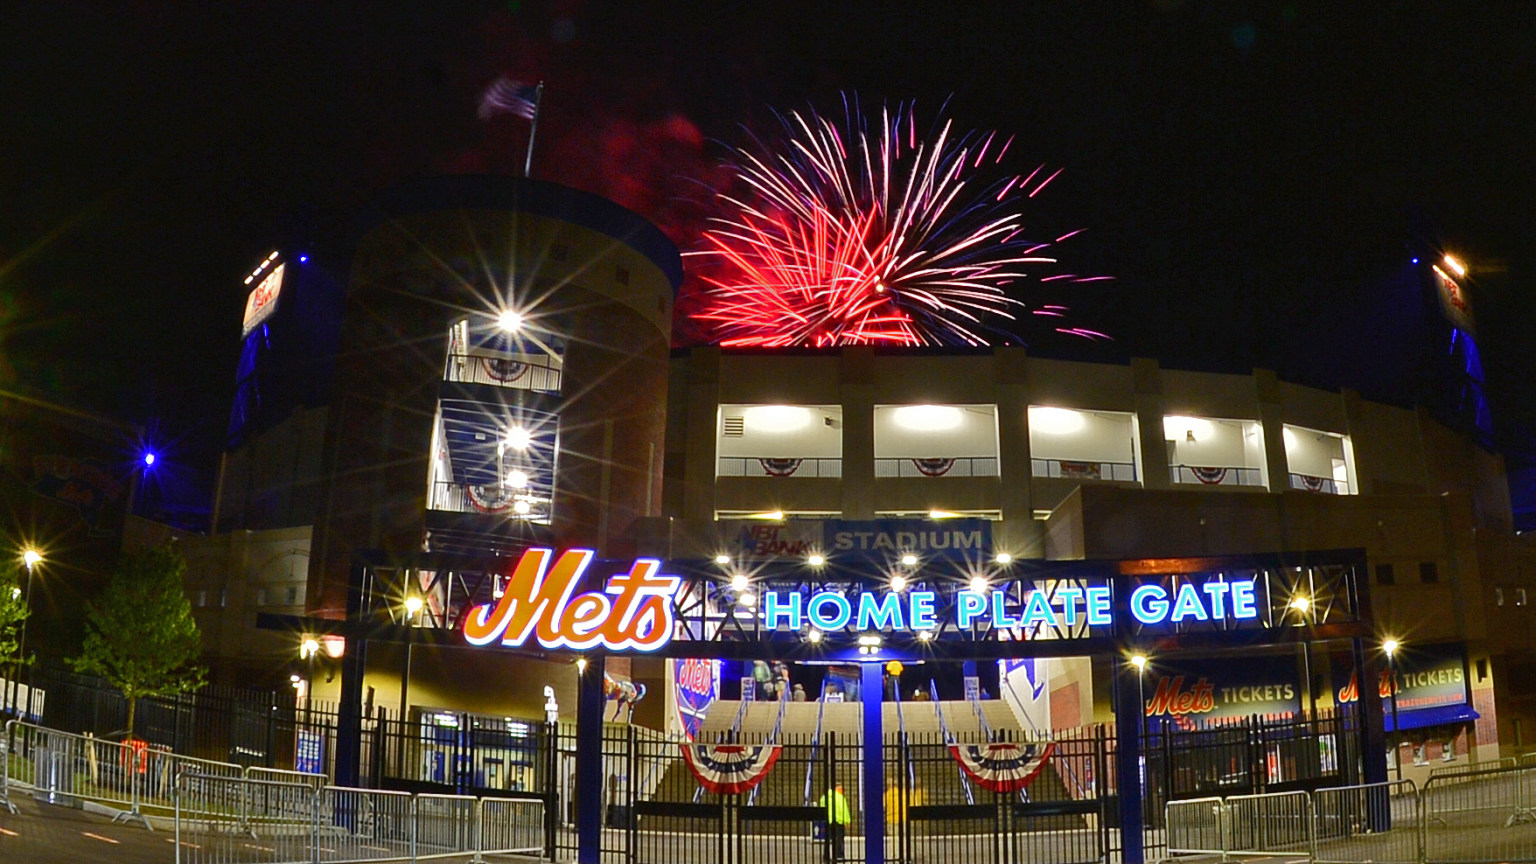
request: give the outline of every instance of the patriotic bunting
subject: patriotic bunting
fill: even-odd
[[[1039,773],[1054,750],[1055,743],[1038,743],[1024,744],[1011,742],[988,744],[951,744],[948,749],[966,775],[983,787],[996,792],[1011,793],[1027,787]]]
[[[710,792],[722,795],[733,795],[748,791],[762,782],[780,755],[781,745],[714,745],[685,743],[681,745],[684,760],[701,785]]]

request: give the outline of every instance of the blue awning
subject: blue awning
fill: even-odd
[[[1459,704],[1401,711],[1397,712],[1397,718],[1403,730],[1441,725],[1476,721],[1481,716],[1468,704]],[[1389,699],[1383,707],[1385,716],[1384,726],[1386,731],[1391,732],[1396,729]]]

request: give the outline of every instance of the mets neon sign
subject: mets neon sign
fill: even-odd
[[[675,626],[674,598],[681,585],[680,577],[659,575],[660,562],[653,559],[636,559],[629,571],[611,577],[602,591],[576,593],[576,589],[594,556],[593,551],[576,549],[564,552],[551,564],[552,550],[532,549],[525,552],[510,576],[498,603],[472,607],[464,623],[464,636],[471,645],[482,646],[498,642],[506,646],[524,646],[532,636],[544,648],[583,650],[600,647],[615,651],[652,651],[663,647],[671,638]]]
[[[497,602],[471,607],[462,628],[469,645],[526,646],[532,641],[547,649],[630,651],[649,652],[662,648],[672,639],[677,623],[675,605],[683,581],[678,576],[660,575],[660,560],[639,558],[626,571],[611,576],[601,590],[577,591],[595,557],[591,550],[573,549],[557,555],[550,549],[529,549],[518,561]],[[1049,593],[1035,589],[1015,598],[1006,590],[958,590],[942,609],[939,591],[923,590],[872,592],[834,589],[817,591],[763,590],[756,615],[767,630],[801,632],[811,628],[827,633],[853,628],[864,632],[935,631],[942,617],[961,631],[983,626],[1003,630],[1036,626],[1104,628],[1115,624],[1112,586],[1104,584],[1083,586],[1059,585]],[[1145,626],[1176,625],[1191,621],[1252,620],[1259,616],[1255,581],[1184,582],[1172,590],[1159,584],[1142,584],[1130,589],[1127,606],[1132,617]]]

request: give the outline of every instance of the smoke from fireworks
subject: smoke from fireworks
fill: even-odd
[[[1012,140],[991,132],[956,132],[952,121],[941,119],[932,135],[920,137],[913,105],[882,108],[877,118],[863,118],[856,104],[846,104],[842,124],[812,110],[781,115],[781,139],[735,150],[727,160],[745,192],[720,196],[730,215],[713,220],[694,256],[704,286],[694,318],[713,329],[715,341],[724,346],[788,347],[863,344],[982,346],[999,337],[1016,340],[1020,314],[1060,319],[1066,308],[1054,305],[1030,309],[1015,295],[1024,280],[1084,282],[1110,278],[1051,272],[1057,262],[1049,247],[1078,231],[1045,243],[1026,237],[1021,206],[1062,173],[1040,167],[1027,175],[1003,173],[1002,164]],[[1109,338],[1090,329],[1056,326],[1055,332],[1092,339]]]

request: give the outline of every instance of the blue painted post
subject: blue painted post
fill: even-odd
[[[861,701],[863,708],[863,738],[862,751],[864,764],[862,798],[865,845],[865,861],[869,864],[885,864],[885,833],[883,737],[883,665],[878,662],[861,663]]]
[[[1144,708],[1142,701],[1139,676],[1141,672],[1123,656],[1116,656],[1113,661],[1114,710],[1116,722],[1116,766],[1122,854],[1121,859],[1125,864],[1144,864],[1143,830],[1143,795],[1140,766],[1141,746],[1141,730]]]
[[[604,696],[602,687],[605,665],[603,656],[588,657],[588,662],[578,681],[576,762],[575,783],[577,846],[577,861],[581,864],[600,864],[605,780],[603,773],[603,730]]]

